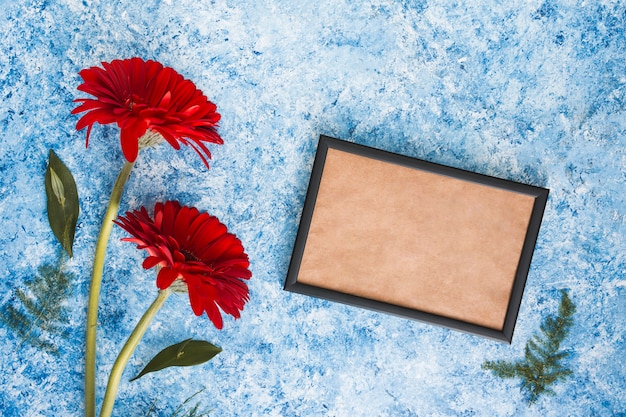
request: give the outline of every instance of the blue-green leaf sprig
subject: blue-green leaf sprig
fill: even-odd
[[[54,355],[59,355],[58,339],[68,339],[70,332],[67,326],[68,321],[69,309],[65,302],[72,292],[72,285],[75,280],[74,274],[65,271],[62,261],[65,257],[59,249],[59,256],[56,264],[44,264],[38,268],[38,273],[35,278],[25,284],[25,289],[19,288],[15,290],[13,300],[6,303],[0,310],[0,322],[4,324],[22,339],[18,349],[25,343]]]
[[[193,398],[205,391],[205,387],[190,396],[181,404],[170,414],[168,414],[168,417],[208,417],[211,410],[200,410],[201,402],[196,402],[194,406],[190,407],[189,405]],[[157,400],[155,399],[147,413],[144,417],[153,417],[153,413]]]
[[[540,326],[541,334],[536,334],[526,342],[524,359],[511,362],[501,360],[487,361],[482,365],[483,369],[490,370],[495,375],[501,378],[521,378],[520,387],[530,405],[534,403],[543,395],[555,395],[552,386],[558,382],[563,381],[574,372],[567,367],[565,362],[571,355],[571,351],[561,349],[562,344],[574,323],[573,316],[577,309],[565,290],[562,290],[558,316],[548,315]]]

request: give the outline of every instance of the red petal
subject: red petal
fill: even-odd
[[[147,129],[147,124],[142,120],[138,120],[121,129],[121,145],[125,158],[130,162],[134,162],[137,157],[139,149],[138,141],[140,137],[144,135]]]
[[[163,210],[164,206],[161,202],[155,204],[154,213],[154,223],[157,228],[157,229],[162,230],[163,214]]]
[[[163,220],[160,228],[164,235],[173,236],[175,228],[174,223],[178,212],[181,208],[178,202],[171,201],[167,201],[164,206],[163,211]]]
[[[169,107],[172,95],[170,91],[167,91],[162,98],[156,107],[163,108],[167,108]]]
[[[142,265],[144,269],[149,269],[159,264],[162,260],[161,258],[153,256],[150,256],[144,260]]]
[[[201,216],[203,221],[199,224],[197,229],[190,238],[196,247],[203,247],[207,246],[214,241],[227,232],[226,226],[219,222],[217,218],[204,213]]]
[[[149,91],[149,97],[146,97],[147,101],[151,106],[155,107],[162,99],[167,89],[169,82],[171,76],[174,71],[169,67],[165,67],[157,74],[151,87],[151,91]]]
[[[159,289],[163,290],[167,288],[178,278],[179,274],[178,272],[170,268],[166,267],[161,269],[158,274],[156,284]]]
[[[189,226],[191,219],[191,211],[189,207],[185,206],[179,210],[175,218],[173,236],[182,246],[186,243],[187,239],[187,234]]]
[[[203,259],[219,259],[221,255],[225,253],[233,244],[236,244],[240,241],[233,235],[229,233],[222,236],[201,252]]]
[[[107,109],[96,109],[87,113],[80,118],[76,125],[76,130],[80,130],[87,126],[91,126],[95,123],[98,123],[102,125],[112,123],[117,121],[115,116]]]

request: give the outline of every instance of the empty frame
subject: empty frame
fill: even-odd
[[[465,171],[375,149],[321,135],[285,287],[286,290],[398,315],[510,343],[548,194],[546,189]]]

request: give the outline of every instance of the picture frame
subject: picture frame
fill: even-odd
[[[546,188],[524,184],[425,161],[322,135],[319,141],[290,264],[284,285],[285,290],[403,317],[504,342],[511,343],[530,266],[549,192]]]

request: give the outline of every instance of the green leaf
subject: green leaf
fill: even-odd
[[[45,177],[45,185],[47,197],[47,208],[49,223],[54,234],[71,258],[77,220],[79,213],[79,205],[77,188],[73,177],[70,171],[51,149],[49,155],[49,161]]]
[[[208,342],[188,339],[164,349],[155,356],[138,375],[129,381],[133,381],[148,373],[158,371],[173,366],[193,366],[207,362],[222,351],[222,349]]]

